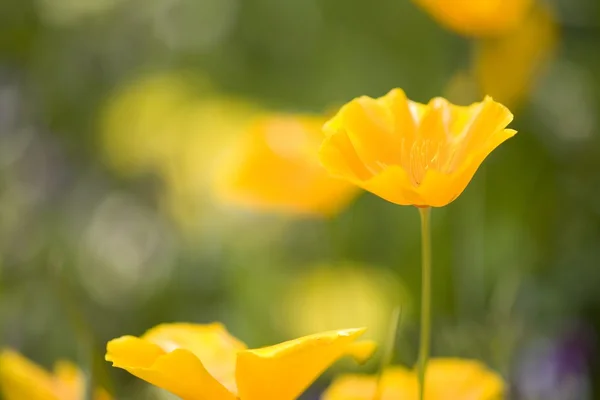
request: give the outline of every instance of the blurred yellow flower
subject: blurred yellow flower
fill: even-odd
[[[419,5],[442,25],[460,34],[470,36],[485,36],[500,35],[513,29],[520,25],[529,11],[534,0],[413,0]]]
[[[257,113],[259,108],[248,102],[219,95],[205,82],[196,85],[186,75],[175,73],[144,76],[118,89],[107,100],[102,110],[99,123],[100,139],[107,165],[126,177],[157,176],[164,185],[161,204],[183,230],[193,230],[198,222],[212,211],[213,200],[210,195],[211,184],[221,158]]]
[[[346,354],[352,355],[360,361],[366,360],[375,349],[371,342],[355,342],[365,329],[354,329],[326,332],[259,349],[247,349],[246,345],[230,335],[222,325],[217,323],[204,325],[177,323],[157,326],[140,337],[126,336],[110,341],[107,346],[106,360],[140,378],[169,391],[185,400],[263,400],[267,399],[294,400],[326,369],[336,360]]]
[[[337,212],[348,203],[357,192],[356,188],[344,181],[331,178],[319,163],[316,155],[323,136],[321,128],[327,119],[313,116],[276,114],[262,116],[250,124],[237,149],[230,154],[229,162],[223,165],[223,172],[217,182],[217,190],[223,200],[254,208],[299,213],[329,215]]]
[[[500,376],[489,370],[483,365],[476,361],[456,359],[433,359],[429,361],[426,379],[426,400],[499,400],[504,398],[504,383]],[[418,400],[418,384],[416,372],[401,367],[395,366],[385,370],[379,382],[379,376],[355,375],[343,375],[337,378],[322,396],[322,400],[372,400],[376,398],[380,400]]]
[[[169,162],[176,157],[178,144],[181,140],[181,132],[176,125],[184,112],[188,111],[194,100],[194,96],[184,78],[176,74],[144,76],[116,90],[107,100],[101,112],[100,124],[101,142],[108,165],[124,175],[134,176],[154,170],[161,165]]]
[[[402,89],[394,89],[384,96],[376,99],[364,96],[353,100],[341,108],[337,115],[323,126],[326,136],[319,153],[321,162],[332,175],[345,179],[393,203],[407,205],[440,207],[448,204],[460,195],[472,178],[479,166],[492,150],[517,132],[505,128],[512,120],[513,116],[507,108],[487,97],[481,102],[466,106],[456,106],[441,98],[434,98],[426,105],[408,100]]]
[[[530,91],[535,79],[551,56],[558,42],[558,28],[552,12],[545,5],[537,4],[524,23],[520,24],[518,28],[501,37],[483,40],[477,44],[474,59],[474,72],[483,93],[487,93],[505,104],[516,106],[523,100]],[[518,60],[518,62],[507,62],[507,60]]]
[[[108,165],[124,175],[134,176],[152,171],[162,176],[168,175],[176,171],[188,173],[191,168],[197,180],[204,179],[210,175],[212,164],[220,150],[228,146],[230,140],[239,133],[256,111],[252,105],[242,101],[221,96],[215,93],[208,83],[200,85],[203,90],[195,91],[191,82],[184,75],[173,73],[169,74],[144,76],[117,90],[108,99],[102,110],[100,125],[101,140]]]
[[[443,92],[445,98],[454,103],[460,103],[467,104],[472,102],[480,97],[478,83],[475,78],[473,73],[469,70],[458,69],[452,76],[447,83]]]
[[[222,160],[234,145],[244,128],[258,111],[250,104],[240,100],[216,97],[196,101],[181,114],[177,122],[172,128],[178,135],[178,144],[172,158],[157,166],[158,171],[167,186],[164,194],[165,206],[182,228],[194,228],[193,224],[212,216],[216,204],[211,192],[214,179],[219,172]]]
[[[0,354],[0,389],[4,400],[83,400],[85,396],[85,378],[80,370],[74,365],[66,361],[57,362],[52,373],[48,372],[13,350],[3,350]],[[94,400],[110,400],[110,396],[103,390],[99,389],[94,392]]]
[[[389,329],[390,316],[398,304],[402,304],[403,318],[411,313],[411,306],[408,291],[393,273],[373,266],[348,263],[334,265],[322,264],[305,268],[289,277],[288,283],[284,285],[280,297],[281,301],[274,303],[277,312],[273,313],[276,323],[281,324],[280,328],[291,336],[298,336],[313,332],[325,331],[341,326],[369,326],[367,337],[378,340],[384,339]]]

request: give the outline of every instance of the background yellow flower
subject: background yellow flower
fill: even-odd
[[[223,200],[250,208],[308,214],[329,215],[336,213],[351,200],[357,191],[353,186],[341,180],[331,178],[318,162],[317,153],[323,137],[322,126],[326,121],[325,117],[285,114],[271,114],[258,117],[246,128],[235,149],[231,150],[227,161],[220,166],[223,170],[218,175],[216,183],[218,192]]]
[[[193,79],[185,74],[148,74],[111,94],[105,103],[100,121],[100,142],[107,165],[126,178],[157,178],[162,185],[161,195],[163,207],[183,229],[192,231],[197,228],[198,222],[204,220],[215,211],[215,201],[212,191],[212,184],[224,156],[236,142],[249,122],[257,115],[260,107],[249,102],[219,94],[206,79]]]
[[[47,371],[12,350],[3,350],[0,354],[0,389],[4,400],[85,400],[85,378],[82,372],[72,363],[65,361],[60,361],[56,363],[52,372]],[[97,389],[93,395],[93,400],[110,400],[110,396],[103,389]]]
[[[534,0],[417,0],[413,0],[432,15],[440,24],[461,34],[471,36],[491,36],[503,34],[516,28],[522,23]]]
[[[544,4],[540,3],[535,5],[524,21],[515,29],[497,38],[486,39],[476,43],[473,62],[474,74],[480,86],[482,93],[489,94],[502,103],[512,106],[519,106],[530,92],[537,78],[557,47],[558,37],[558,27],[554,16],[550,9]]]
[[[297,272],[288,276],[280,291],[280,300],[274,304],[273,318],[289,336],[294,337],[316,332],[331,330],[337,327],[358,326],[369,326],[365,336],[383,342],[389,329],[390,316],[398,304],[402,306],[402,319],[410,319],[412,302],[406,289],[397,276],[390,271],[385,271],[373,266],[346,262],[346,263],[310,265],[304,267]]]
[[[504,398],[504,384],[502,378],[476,361],[456,359],[430,359],[426,380],[426,400],[500,400]],[[416,372],[400,367],[388,367],[381,376],[353,375],[343,375],[335,379],[329,388],[322,396],[321,400],[370,400],[377,398],[384,400],[416,400],[418,396],[418,386]]]

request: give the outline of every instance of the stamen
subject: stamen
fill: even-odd
[[[413,144],[409,157],[407,169],[413,185],[417,186],[421,184],[425,174],[430,168],[439,170],[441,162],[443,162],[444,158],[442,152],[445,144],[438,141],[433,141],[429,139],[418,139]]]

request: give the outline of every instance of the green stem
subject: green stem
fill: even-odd
[[[430,217],[430,207],[419,208],[421,223],[421,237],[422,259],[422,278],[421,301],[421,319],[420,342],[418,364],[419,399],[423,400],[425,396],[425,380],[426,370],[430,352],[431,332],[431,240]]]

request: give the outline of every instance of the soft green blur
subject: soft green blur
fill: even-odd
[[[381,96],[393,87],[402,87],[413,100],[424,102],[437,95],[467,104],[482,97],[470,64],[482,43],[466,39],[440,27],[409,0],[0,0],[0,346],[15,348],[46,367],[59,358],[70,358],[120,399],[168,398],[122,371],[112,369],[103,359],[106,341],[124,334],[139,334],[162,321],[224,322],[233,334],[254,348],[325,329],[369,326],[369,337],[384,341],[393,309],[401,303],[402,312],[394,362],[413,365],[417,359],[420,276],[419,218],[416,208],[396,206],[370,194],[363,194],[332,218],[316,218],[223,205],[213,193],[213,180],[248,116],[265,109],[289,112],[329,113],[358,95]],[[597,0],[553,0],[560,38],[510,106],[518,134],[491,154],[461,197],[443,209],[433,209],[433,356],[477,357],[504,375],[514,388],[510,399],[564,400],[598,398],[600,378],[595,340],[600,321],[600,9]],[[510,85],[512,69],[538,45],[519,47],[495,67],[496,87]],[[340,363],[305,396],[314,400],[335,371],[359,369],[351,363]],[[374,371],[379,363],[375,360],[360,371]]]

